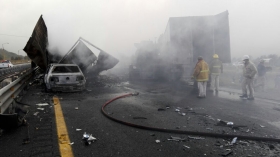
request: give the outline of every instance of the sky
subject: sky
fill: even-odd
[[[194,16],[215,15],[228,10],[229,16],[231,53],[232,57],[241,57],[246,54],[256,57],[269,54],[276,54],[280,55],[280,0],[78,0],[0,0],[0,44],[8,51],[25,55],[23,49],[27,42],[41,14],[42,14],[48,29],[49,45],[50,49],[59,49],[60,53],[65,53],[72,47],[79,37],[84,38],[117,58],[124,56],[130,56],[135,53],[136,49],[134,44],[145,40],[150,40],[155,41],[165,30],[169,17]]]

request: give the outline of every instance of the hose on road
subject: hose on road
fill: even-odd
[[[280,139],[275,138],[271,138],[252,136],[237,135],[229,134],[210,133],[208,132],[199,132],[193,131],[179,130],[169,129],[152,127],[135,124],[123,121],[115,118],[111,116],[105,112],[105,107],[114,101],[118,99],[134,96],[138,95],[138,93],[129,93],[131,94],[127,94],[120,96],[116,97],[108,101],[104,104],[102,106],[101,110],[104,115],[105,116],[110,119],[116,122],[129,126],[141,129],[156,131],[163,132],[172,133],[183,134],[192,135],[203,136],[219,138],[233,138],[237,137],[240,141],[240,139],[245,140],[265,141],[280,142]]]

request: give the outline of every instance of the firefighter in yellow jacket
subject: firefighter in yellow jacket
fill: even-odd
[[[202,57],[198,57],[198,61],[196,65],[194,70],[193,77],[194,78],[196,79],[198,85],[199,93],[198,98],[205,98],[206,96],[206,91],[207,83],[209,75],[209,69],[208,64],[204,61]]]
[[[213,60],[211,61],[209,65],[211,76],[211,89],[213,92],[214,88],[217,93],[219,89],[219,77],[220,73],[223,73],[223,65],[221,61],[219,60],[219,56],[216,54],[213,55]]]

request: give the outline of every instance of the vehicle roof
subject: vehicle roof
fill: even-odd
[[[49,65],[54,66],[77,66],[79,65],[73,64],[63,64],[53,63]]]

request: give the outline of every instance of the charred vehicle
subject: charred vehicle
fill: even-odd
[[[86,81],[84,76],[78,65],[74,64],[50,64],[47,69],[46,73],[44,77],[44,81],[46,86],[46,90],[49,91],[53,91],[70,92],[81,91],[85,89],[85,85]]]

